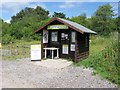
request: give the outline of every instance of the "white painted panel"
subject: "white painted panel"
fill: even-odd
[[[31,45],[31,60],[41,60],[41,45]]]

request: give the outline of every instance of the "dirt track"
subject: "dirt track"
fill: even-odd
[[[2,68],[2,86],[4,88],[57,88],[55,87],[64,88],[111,88],[115,87],[115,85],[111,83],[104,79],[103,79],[99,76],[98,75],[94,76],[92,74],[93,71],[90,69],[84,69],[81,67],[75,67],[71,65],[72,66],[65,67],[60,69],[50,68],[38,65],[35,65],[33,61],[32,63],[30,60],[21,60],[17,61],[1,61],[0,62],[2,62],[2,67],[1,66],[0,68]]]

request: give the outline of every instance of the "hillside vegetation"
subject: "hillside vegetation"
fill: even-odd
[[[99,74],[105,78],[111,81],[112,82],[117,84],[120,85],[120,63],[118,59],[118,32],[113,32],[115,33],[111,33],[110,36],[104,37],[99,36],[93,37],[91,38],[90,49],[90,54],[88,58],[80,61],[80,62],[75,65],[80,66],[81,66],[81,65],[87,68],[90,67],[94,69],[96,71],[92,74]]]

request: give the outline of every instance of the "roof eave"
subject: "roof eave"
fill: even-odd
[[[95,32],[86,32],[84,33],[94,34],[98,34]]]
[[[41,27],[36,30],[35,29],[35,33],[40,33],[41,30],[45,27],[52,22],[58,18],[53,18],[53,19],[49,21],[45,24],[41,26]]]
[[[35,33],[39,33],[42,32],[40,31],[44,29],[43,28],[47,26],[49,24],[56,20],[64,24],[77,31],[81,33],[82,34],[86,33],[93,34],[97,34],[97,33],[93,31],[91,32],[85,32],[73,26],[68,23],[67,23],[56,17],[54,18],[39,28],[35,31]]]
[[[58,21],[70,27],[71,28],[72,28],[81,33],[84,34],[84,32],[71,25],[63,21],[58,18],[57,19]]]

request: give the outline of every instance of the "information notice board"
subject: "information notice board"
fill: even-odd
[[[41,60],[41,45],[31,45],[31,60]]]

